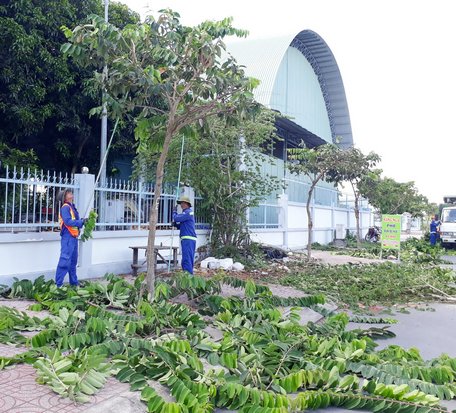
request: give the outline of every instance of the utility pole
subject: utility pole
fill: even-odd
[[[107,159],[105,159],[106,155],[107,147],[107,110],[106,93],[105,88],[103,83],[102,96],[102,106],[101,129],[100,156],[100,182],[102,189],[106,184],[106,163]],[[99,198],[99,204],[98,208],[99,220],[101,222],[106,222],[106,212],[106,195],[104,191],[100,191]],[[108,23],[108,16],[109,0],[104,0],[104,14],[105,22]],[[107,79],[108,73],[108,68],[106,63],[103,69],[103,77],[104,83]],[[103,226],[99,229],[105,229]]]
[[[103,186],[106,182],[106,165],[105,156],[107,148],[107,111],[106,94],[103,86],[102,95],[102,107],[101,130],[101,134],[100,157],[100,167],[101,171],[100,176],[100,181]],[[108,23],[108,16],[109,0],[104,0],[104,14],[105,22]],[[106,80],[108,75],[108,69],[106,64],[103,69],[103,79]]]

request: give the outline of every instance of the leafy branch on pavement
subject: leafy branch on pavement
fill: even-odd
[[[23,329],[39,330],[38,334],[25,342],[29,350],[15,357],[0,357],[0,367],[25,362],[33,364],[37,370],[38,382],[48,385],[54,392],[79,402],[85,402],[105,385],[107,378],[112,374],[121,382],[129,383],[131,391],[140,391],[149,412],[212,412],[216,407],[248,412],[294,412],[331,406],[378,411],[387,409],[405,413],[446,412],[438,401],[455,397],[456,360],[444,355],[436,359],[424,362],[416,349],[405,350],[394,345],[376,352],[375,330],[346,330],[350,318],[345,314],[328,314],[323,323],[301,325],[298,309],[292,306],[320,306],[326,300],[320,294],[299,299],[276,298],[266,286],[257,285],[250,280],[237,280],[220,273],[211,279],[181,275],[158,283],[152,303],[140,293],[141,279],[132,284],[110,274],[105,282],[85,282],[79,290],[68,288],[57,289],[39,279],[34,282],[17,281],[11,288],[10,298],[25,298],[33,294],[34,299],[52,314],[42,320],[31,318],[19,312],[0,309],[9,321],[2,324],[2,331],[6,334]],[[223,283],[239,289],[244,298],[219,296]],[[153,388],[156,381],[169,390],[170,396],[166,400]],[[220,329],[222,337],[218,341],[210,335],[207,327]],[[191,307],[175,301],[185,293],[191,301]]]
[[[297,263],[288,265],[293,272],[278,280],[281,284],[295,287],[309,294],[322,293],[330,300],[355,309],[363,308],[372,305],[382,305],[405,304],[412,302],[420,302],[440,300],[445,301],[448,296],[455,296],[456,288],[450,284],[456,280],[451,270],[434,266],[403,263],[399,264],[388,262],[379,264],[327,266]],[[440,290],[440,294],[436,294],[436,289]]]

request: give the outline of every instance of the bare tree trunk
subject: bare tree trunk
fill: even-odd
[[[156,229],[158,218],[158,211],[159,201],[161,193],[164,173],[164,167],[168,153],[170,144],[172,137],[171,129],[168,126],[162,151],[159,158],[156,169],[156,179],[154,189],[154,197],[149,219],[149,232],[148,237],[147,260],[147,275],[146,277],[147,289],[153,298],[154,295],[155,283],[155,254],[154,249],[156,234]]]
[[[359,201],[360,193],[358,192],[354,181],[350,181],[352,188],[354,196],[354,210],[356,226],[356,234],[357,248],[361,248],[361,241],[360,226],[359,219],[360,215],[359,206]]]
[[[356,234],[357,244],[357,248],[360,248],[361,246],[360,226],[359,217],[360,219],[359,202],[359,195],[358,197],[355,193],[354,208],[354,209],[356,224]]]
[[[312,196],[314,188],[314,184],[313,186],[312,184],[308,192],[308,197],[307,201],[306,206],[308,221],[308,232],[307,253],[307,260],[310,261],[311,259],[311,255],[312,233],[313,223],[312,216],[310,206]]]
[[[358,192],[354,181],[350,181],[352,188],[354,196],[354,210],[356,225],[356,234],[357,248],[361,248],[360,220],[358,219],[360,218],[359,203],[360,193]]]
[[[75,174],[77,172],[77,168],[80,163],[80,161],[83,149],[88,140],[89,136],[90,135],[85,135],[81,142],[81,143],[78,144],[76,153],[74,157],[73,158],[73,164],[71,172],[71,174]]]

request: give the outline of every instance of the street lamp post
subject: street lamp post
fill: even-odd
[[[107,107],[105,90],[103,87],[102,96],[102,107],[101,130],[101,134],[100,157],[100,170],[101,168],[100,176],[100,180],[103,186],[106,182],[106,162],[105,158],[107,147]],[[105,22],[108,23],[108,16],[109,0],[104,0],[104,14]],[[108,69],[106,64],[103,69],[103,79],[106,80],[108,73]]]
[[[107,137],[107,111],[106,92],[103,84],[102,95],[102,106],[101,129],[100,156],[100,173],[99,171],[101,187],[105,187],[106,183],[106,167]],[[106,199],[105,193],[102,189],[100,192],[98,213],[100,222],[106,222],[105,218],[106,216],[105,211],[106,207],[105,203]],[[109,0],[104,0],[104,14],[105,22],[108,23],[108,16]],[[103,70],[103,80],[106,81],[108,74],[108,68],[105,63]],[[102,226],[101,229],[105,229]]]

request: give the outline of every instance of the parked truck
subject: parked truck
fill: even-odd
[[[450,205],[443,208],[441,214],[440,236],[442,248],[443,247],[447,248],[456,246],[456,195],[452,196],[444,196],[444,203]]]

